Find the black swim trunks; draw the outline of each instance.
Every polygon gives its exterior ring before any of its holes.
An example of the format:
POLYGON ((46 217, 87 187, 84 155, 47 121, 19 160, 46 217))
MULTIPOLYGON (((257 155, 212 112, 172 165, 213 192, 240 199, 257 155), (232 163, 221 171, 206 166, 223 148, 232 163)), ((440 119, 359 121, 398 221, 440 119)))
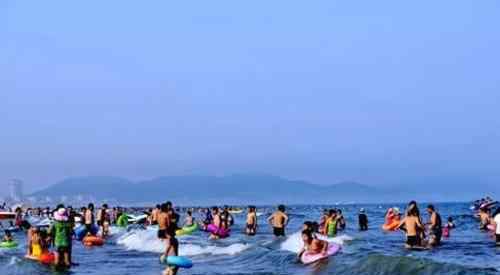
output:
POLYGON ((417 246, 418 244, 418 240, 417 236, 407 236, 407 239, 406 244, 410 246, 417 246))
POLYGON ((276 237, 285 236, 285 230, 284 228, 280 228, 274 227, 273 229, 273 233, 276 237))
POLYGON ((158 230, 157 237, 160 239, 165 239, 166 237, 166 230, 158 230))

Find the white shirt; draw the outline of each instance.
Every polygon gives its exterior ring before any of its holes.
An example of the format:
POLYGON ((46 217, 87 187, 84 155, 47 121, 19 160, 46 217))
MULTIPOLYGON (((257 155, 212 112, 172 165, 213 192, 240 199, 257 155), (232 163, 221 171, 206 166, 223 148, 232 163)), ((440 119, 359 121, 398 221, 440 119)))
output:
POLYGON ((494 218, 494 220, 497 226, 496 227, 496 234, 499 235, 500 235, 500 214, 497 214, 494 218))

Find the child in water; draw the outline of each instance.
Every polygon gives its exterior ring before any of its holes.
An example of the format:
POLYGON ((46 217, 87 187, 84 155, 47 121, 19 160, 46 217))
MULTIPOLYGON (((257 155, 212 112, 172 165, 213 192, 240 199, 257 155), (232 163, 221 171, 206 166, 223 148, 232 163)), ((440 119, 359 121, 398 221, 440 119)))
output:
POLYGON ((187 211, 187 215, 184 221, 184 226, 187 227, 192 226, 194 223, 194 217, 192 216, 192 212, 193 211, 189 210, 187 211))
MULTIPOLYGON (((179 246, 178 240, 175 237, 175 232, 172 230, 167 230, 166 237, 165 242, 166 240, 166 247, 165 252, 162 256, 161 262, 165 262, 165 257, 172 256, 178 256, 178 252, 179 246)), ((167 267, 162 274, 165 275, 176 275, 178 271, 178 267, 174 265, 168 265, 167 267)))
POLYGON ((10 231, 9 230, 5 230, 5 231, 2 241, 5 242, 12 242, 14 241, 10 231))
POLYGON ((34 227, 32 232, 31 239, 31 240, 29 244, 31 247, 31 254, 30 256, 37 258, 41 256, 42 254, 42 243, 43 241, 40 232, 38 228, 34 227))
POLYGON ((328 250, 328 242, 318 239, 317 239, 313 237, 313 233, 309 230, 303 230, 301 236, 302 236, 303 244, 303 248, 299 251, 298 255, 299 259, 301 257, 303 253, 307 252, 313 254, 321 254, 319 253, 326 255, 328 250))

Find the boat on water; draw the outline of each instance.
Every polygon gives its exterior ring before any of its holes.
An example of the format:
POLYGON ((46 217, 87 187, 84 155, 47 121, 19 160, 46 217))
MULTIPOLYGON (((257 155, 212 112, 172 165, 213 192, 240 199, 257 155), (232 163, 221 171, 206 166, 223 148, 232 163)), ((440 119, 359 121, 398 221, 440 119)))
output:
POLYGON ((0 224, 2 228, 7 228, 11 227, 14 223, 16 217, 16 213, 12 212, 2 211, 0 211, 0 224))

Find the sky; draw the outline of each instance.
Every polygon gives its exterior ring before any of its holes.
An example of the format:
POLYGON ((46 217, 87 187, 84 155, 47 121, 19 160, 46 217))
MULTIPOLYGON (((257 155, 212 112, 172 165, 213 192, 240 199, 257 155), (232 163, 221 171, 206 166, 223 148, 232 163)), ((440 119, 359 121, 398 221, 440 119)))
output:
POLYGON ((22 179, 28 191, 37 190, 71 176, 112 175, 136 179, 185 174, 221 175, 236 173, 265 173, 322 184, 353 181, 375 186, 424 182, 434 184, 459 182, 496 184, 500 179, 500 67, 500 2, 496 0, 472 1, 247 1, 7 1, 0 1, 0 188, 14 178, 22 179))

